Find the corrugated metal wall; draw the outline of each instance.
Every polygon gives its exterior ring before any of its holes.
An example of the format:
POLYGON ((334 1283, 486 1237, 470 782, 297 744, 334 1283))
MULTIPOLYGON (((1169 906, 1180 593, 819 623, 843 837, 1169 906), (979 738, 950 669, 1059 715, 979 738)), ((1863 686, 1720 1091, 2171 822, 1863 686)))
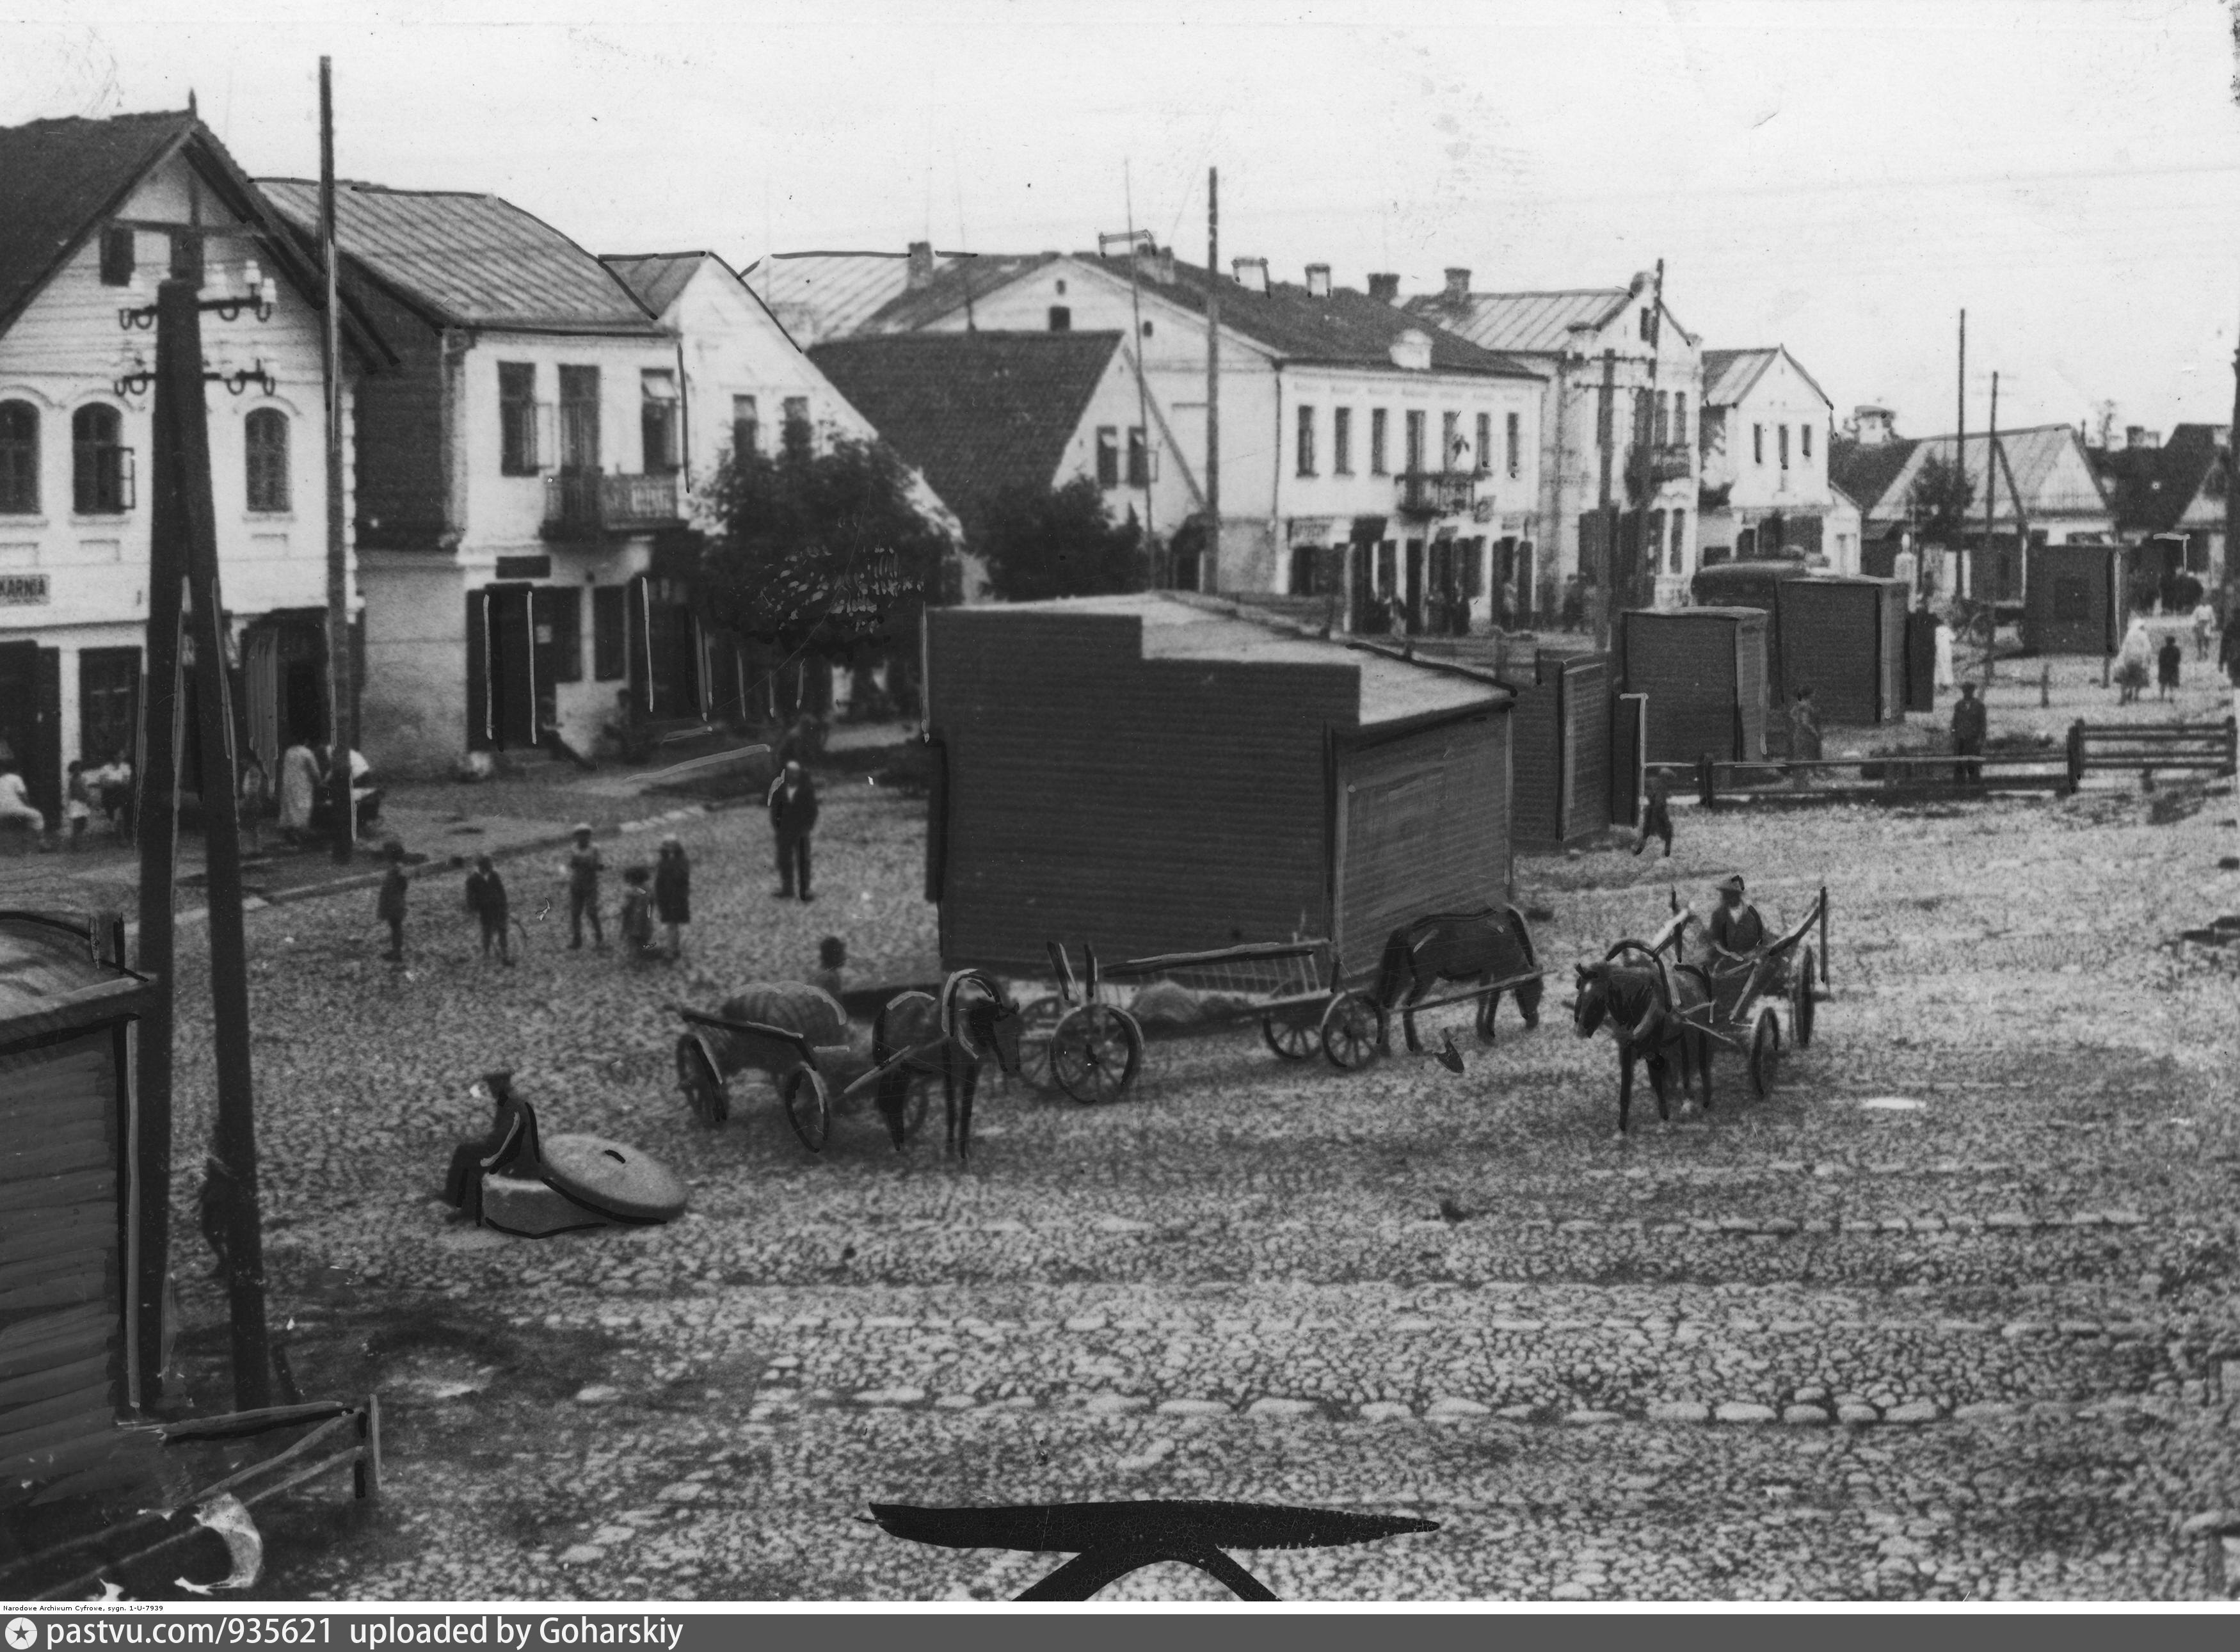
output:
POLYGON ((1625 689, 1648 696, 1648 763, 1691 765, 1705 752, 1720 760, 1756 759, 1763 754, 1766 694, 1763 615, 1706 610, 1629 613, 1623 616, 1622 639, 1625 689))
POLYGON ((1907 592, 1903 584, 1894 581, 1882 586, 1877 641, 1882 658, 1877 721, 1885 723, 1903 720, 1905 709, 1905 670, 1907 592))
POLYGON ((1472 909, 1506 900, 1509 859, 1510 757, 1505 715, 1489 713, 1341 754, 1343 829, 1337 945, 1346 975, 1374 969, 1392 929, 1430 912, 1472 909))
POLYGON ((1877 722, 1883 655, 1879 623, 1883 589, 1874 585, 1815 580, 1786 581, 1778 588, 1784 683, 1791 695, 1801 687, 1811 685, 1823 723, 1871 724, 1877 722))
POLYGON ((1517 699, 1511 715, 1513 795, 1511 829, 1517 848, 1537 849, 1560 847, 1563 840, 1562 800, 1563 749, 1559 681, 1552 676, 1545 681, 1530 680, 1517 683, 1517 699))
POLYGON ((1596 835, 1606 829, 1610 816, 1611 781, 1610 711, 1611 708, 1610 662, 1605 655, 1570 658, 1561 667, 1565 762, 1567 776, 1562 834, 1567 843, 1596 835))

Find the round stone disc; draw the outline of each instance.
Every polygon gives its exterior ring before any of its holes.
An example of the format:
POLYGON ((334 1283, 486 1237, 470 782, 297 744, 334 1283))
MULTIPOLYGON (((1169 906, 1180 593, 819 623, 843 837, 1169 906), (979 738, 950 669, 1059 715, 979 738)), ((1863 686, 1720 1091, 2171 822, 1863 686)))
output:
POLYGON ((624 1222, 660 1222, 673 1220, 684 1211, 689 1198, 685 1187, 664 1165, 635 1148, 590 1135, 564 1135, 544 1137, 540 1146, 547 1179, 554 1188, 586 1207, 624 1222))

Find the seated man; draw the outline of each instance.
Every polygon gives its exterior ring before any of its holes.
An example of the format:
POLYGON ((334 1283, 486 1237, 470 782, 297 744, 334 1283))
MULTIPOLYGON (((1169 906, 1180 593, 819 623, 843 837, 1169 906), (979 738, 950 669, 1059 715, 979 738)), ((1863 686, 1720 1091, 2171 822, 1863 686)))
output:
POLYGON ((1754 969, 1743 965, 1765 943, 1766 928, 1758 910, 1744 898, 1744 881, 1739 874, 1731 876, 1717 886, 1722 904, 1713 912, 1706 927, 1713 954, 1708 961, 1718 1016, 1726 1020, 1745 994, 1754 969))

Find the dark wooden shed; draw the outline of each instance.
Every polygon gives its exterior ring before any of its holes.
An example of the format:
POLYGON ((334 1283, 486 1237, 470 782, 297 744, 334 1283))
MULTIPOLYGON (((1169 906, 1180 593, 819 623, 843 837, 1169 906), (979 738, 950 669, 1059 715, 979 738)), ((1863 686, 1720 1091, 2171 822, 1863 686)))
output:
POLYGON ((1107 960, 1310 936, 1331 938, 1348 973, 1370 969, 1390 929, 1417 915, 1504 901, 1510 880, 1510 691, 1490 680, 1303 635, 1203 597, 1160 594, 936 610, 926 616, 927 708, 938 760, 929 835, 928 894, 939 902, 942 964, 1039 978, 1049 974, 1045 943, 1091 943, 1107 960))
POLYGON ((1631 610, 1620 616, 1619 648, 1623 691, 1647 696, 1648 763, 1690 765, 1705 754, 1722 761, 1761 761, 1764 754, 1769 690, 1767 637, 1770 620, 1765 610, 1750 607, 1696 608, 1666 610, 1631 610))
POLYGON ((2132 553, 2125 547, 2104 544, 2034 544, 2029 549, 2023 632, 2023 647, 2030 653, 2113 654, 2121 644, 2132 553))
POLYGON ((1902 719, 1904 711, 1906 592, 1897 580, 1817 575, 1783 581, 1776 587, 1778 644, 1782 666, 1777 680, 1783 705, 1801 687, 1811 685, 1823 723, 1865 726, 1902 719))
POLYGON ((1530 674, 1513 682, 1517 700, 1511 716, 1513 795, 1512 830, 1517 848, 1542 849, 1566 847, 1601 834, 1612 823, 1612 712, 1609 656, 1603 655, 1541 653, 1534 659, 1530 674))
POLYGON ((130 1482, 146 1470, 147 1439, 116 1425, 137 1402, 139 1381, 131 1259, 138 1191, 132 1153, 136 1117, 126 1029, 147 1006, 148 983, 121 966, 122 924, 0 912, 0 1515, 130 1482))

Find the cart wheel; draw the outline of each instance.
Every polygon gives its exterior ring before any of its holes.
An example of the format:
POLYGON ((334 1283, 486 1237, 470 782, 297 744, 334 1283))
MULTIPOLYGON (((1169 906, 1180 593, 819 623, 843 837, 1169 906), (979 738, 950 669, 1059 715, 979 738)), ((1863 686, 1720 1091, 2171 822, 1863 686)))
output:
POLYGON ((727 1088, 701 1037, 689 1033, 679 1037, 676 1050, 676 1063, 679 1086, 693 1115, 707 1126, 718 1127, 727 1121, 729 1110, 727 1088))
POLYGON ((1052 1042, 1057 1028, 1064 1017, 1065 1007, 1057 996, 1045 995, 1029 1003, 1021 1011, 1020 1061, 1021 1076, 1036 1089, 1048 1093, 1057 1088, 1051 1063, 1052 1042))
POLYGON ((1321 1028, 1315 1022, 1300 1018, 1296 1015, 1280 1017, 1272 1013, 1263 1016, 1261 1025, 1264 1041, 1275 1055, 1288 1061, 1310 1061, 1322 1049, 1321 1028))
POLYGON ((1131 1017, 1107 1004, 1093 1003, 1074 1009, 1061 1020, 1050 1044, 1050 1069, 1057 1083, 1071 1099, 1088 1105, 1118 1101, 1131 1086, 1140 1067, 1143 1043, 1142 1032, 1131 1017))
POLYGON ((1749 1056, 1749 1072, 1754 1092, 1760 1099, 1768 1096, 1772 1089, 1781 1053, 1781 1037, 1777 1016, 1771 1007, 1760 1009, 1755 1023, 1749 1056))
POLYGON ((1375 1055, 1384 1039, 1387 1017, 1380 1007, 1360 993, 1349 991, 1341 994, 1326 1007, 1319 1029, 1324 1053, 1334 1067, 1349 1071, 1363 1068, 1375 1055))
POLYGON ((1800 969, 1792 983, 1790 1023, 1792 1042, 1796 1049, 1802 1050, 1809 1047, 1813 1036, 1816 998, 1813 983, 1816 962, 1812 949, 1809 945, 1802 949, 1800 969))
POLYGON ((778 1088, 788 1121, 803 1145, 813 1152, 821 1152, 828 1140, 831 1112, 830 1093, 824 1080, 814 1066, 803 1065, 797 1068, 781 1081, 778 1088))

